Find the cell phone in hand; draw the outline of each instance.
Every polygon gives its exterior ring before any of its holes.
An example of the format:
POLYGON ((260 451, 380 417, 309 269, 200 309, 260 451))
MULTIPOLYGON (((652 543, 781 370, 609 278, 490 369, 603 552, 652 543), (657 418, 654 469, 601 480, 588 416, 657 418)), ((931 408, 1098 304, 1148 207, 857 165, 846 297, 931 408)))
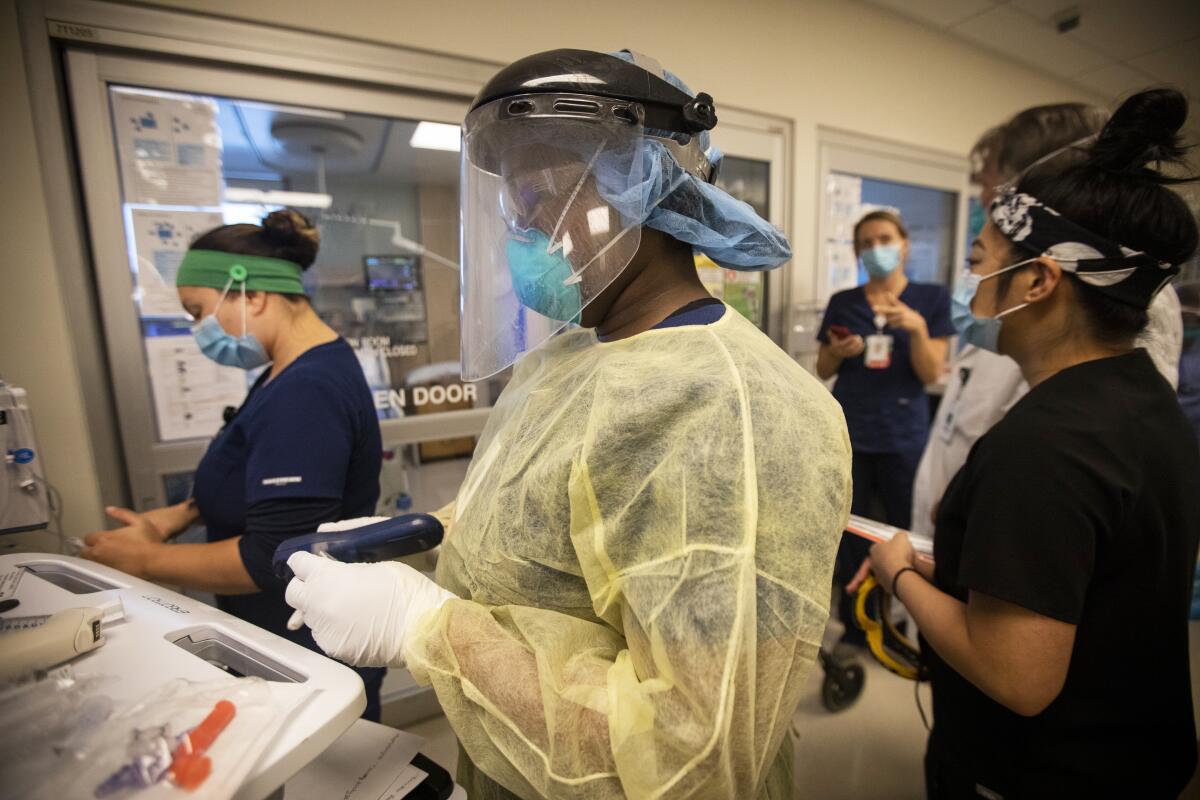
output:
POLYGON ((833 338, 838 340, 846 338, 852 335, 848 327, 837 324, 831 324, 828 329, 830 334, 833 338))

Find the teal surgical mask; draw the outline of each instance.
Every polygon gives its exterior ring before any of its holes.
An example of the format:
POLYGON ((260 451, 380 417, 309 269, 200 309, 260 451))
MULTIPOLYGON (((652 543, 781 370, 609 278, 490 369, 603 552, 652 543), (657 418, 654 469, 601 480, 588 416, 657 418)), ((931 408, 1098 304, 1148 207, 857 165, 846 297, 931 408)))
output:
POLYGON ((238 338, 226 332, 217 321, 216 315, 224 301, 233 282, 231 278, 221 297, 215 310, 192 327, 192 332, 198 346, 203 354, 218 364, 249 370, 267 364, 271 360, 260 342, 247 329, 246 295, 243 280, 242 297, 242 335, 238 338))
POLYGON ((551 253, 550 238, 540 230, 530 229, 517 233, 511 233, 505 249, 514 291, 522 304, 535 312, 551 319, 567 322, 576 322, 581 312, 580 278, 573 273, 571 264, 564 253, 561 242, 551 253))
POLYGON ((878 245, 870 249, 863 251, 860 255, 860 259, 864 268, 870 277, 878 279, 884 278, 891 274, 900 264, 902 255, 899 245, 878 245))

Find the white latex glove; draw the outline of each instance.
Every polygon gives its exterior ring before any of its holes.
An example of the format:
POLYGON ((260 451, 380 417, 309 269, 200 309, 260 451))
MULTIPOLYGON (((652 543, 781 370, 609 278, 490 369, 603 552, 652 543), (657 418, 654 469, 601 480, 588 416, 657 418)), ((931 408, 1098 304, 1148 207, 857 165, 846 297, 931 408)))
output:
POLYGON ((381 516, 367 516, 319 524, 316 532, 338 532, 345 531, 389 520, 389 517, 381 516))
POLYGON ((356 666, 405 666, 408 646, 421 618, 455 597, 418 571, 400 562, 389 561, 372 564, 346 563, 304 552, 293 553, 287 563, 295 575, 286 590, 285 601, 296 610, 287 624, 289 629, 296 630, 306 623, 311 629, 316 643, 331 657, 356 666))

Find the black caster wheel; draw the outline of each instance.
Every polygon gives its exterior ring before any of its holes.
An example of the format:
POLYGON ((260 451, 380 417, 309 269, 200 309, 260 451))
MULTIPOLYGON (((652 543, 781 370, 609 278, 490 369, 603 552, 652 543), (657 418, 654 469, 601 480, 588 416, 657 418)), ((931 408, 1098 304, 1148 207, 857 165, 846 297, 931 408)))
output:
POLYGON ((826 666, 821 695, 822 704, 831 713, 842 711, 855 703, 861 694, 865 679, 865 674, 861 664, 853 663, 842 666, 831 661, 826 666))

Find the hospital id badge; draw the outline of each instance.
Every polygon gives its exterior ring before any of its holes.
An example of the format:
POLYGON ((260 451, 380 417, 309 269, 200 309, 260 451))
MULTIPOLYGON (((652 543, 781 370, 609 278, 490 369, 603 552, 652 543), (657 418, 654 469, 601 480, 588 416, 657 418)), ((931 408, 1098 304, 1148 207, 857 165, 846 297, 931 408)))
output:
POLYGON ((865 367, 873 369, 885 369, 890 366, 893 346, 893 336, 884 334, 876 334, 865 337, 865 367))
POLYGON ((946 415, 939 430, 939 437, 944 444, 950 444, 953 438, 955 427, 955 422, 958 410, 957 399, 953 406, 946 415))

